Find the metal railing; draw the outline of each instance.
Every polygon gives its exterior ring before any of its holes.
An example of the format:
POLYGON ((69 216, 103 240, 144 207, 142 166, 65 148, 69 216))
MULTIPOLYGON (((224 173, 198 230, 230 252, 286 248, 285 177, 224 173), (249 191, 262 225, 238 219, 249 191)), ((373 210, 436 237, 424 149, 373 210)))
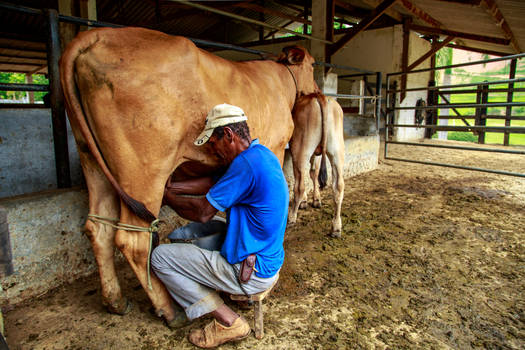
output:
POLYGON ((392 157, 388 153, 388 145, 393 144, 413 146, 443 148, 469 151, 492 152, 523 155, 525 151, 519 150, 509 150, 493 148, 480 148, 464 146, 433 144, 426 144, 414 142, 390 141, 389 132, 395 128, 423 128, 427 130, 426 134, 427 138, 437 131, 452 131, 471 132, 478 135, 478 143, 485 143, 485 132, 496 132, 508 134, 525 134, 525 127, 510 126, 510 120, 525 120, 524 117, 510 116, 511 107, 525 106, 525 102, 512 102, 512 91, 525 91, 523 88, 513 88, 515 83, 525 82, 525 78, 516 78, 512 76, 508 79, 501 80, 438 86, 432 85, 425 87, 405 88, 407 89, 390 88, 390 81, 392 77, 396 76, 469 66, 509 60, 513 60, 515 65, 516 60, 525 57, 525 53, 515 55, 480 61, 416 70, 408 72, 399 72, 387 74, 386 83, 388 87, 386 94, 387 116, 384 138, 385 136, 384 155, 385 159, 471 170, 521 177, 525 177, 525 174, 505 171, 418 160, 392 157), (400 110, 430 111, 430 124, 423 125, 419 124, 403 124, 394 122, 395 112, 400 110), (410 107, 396 106, 396 93, 405 93, 414 91, 428 91, 428 106, 423 105, 410 107), (438 117, 436 112, 441 109, 450 109, 456 114, 453 118, 448 116, 442 119, 461 119, 466 126, 459 126, 437 125, 438 117), (476 102, 470 103, 451 103, 445 96, 449 94, 476 94, 476 102), (507 102, 488 102, 488 92, 509 93, 507 102), (506 107, 507 114, 503 116, 487 115, 487 109, 492 107, 506 107), (509 125, 503 126, 486 126, 486 119, 505 119, 509 125), (475 108, 475 115, 462 115, 457 109, 475 108), (490 88, 491 85, 499 85, 508 83, 508 88, 490 88), (470 87, 475 85, 478 89, 464 90, 455 90, 459 88, 470 87), (474 119, 476 125, 470 125, 466 119, 474 119), (440 96, 445 103, 437 103, 440 96))

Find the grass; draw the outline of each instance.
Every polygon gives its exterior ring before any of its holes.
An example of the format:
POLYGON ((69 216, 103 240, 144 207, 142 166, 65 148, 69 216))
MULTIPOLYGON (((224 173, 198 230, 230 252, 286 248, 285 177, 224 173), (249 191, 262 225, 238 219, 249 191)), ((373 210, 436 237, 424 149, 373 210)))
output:
MULTIPOLYGON (((476 103, 476 94, 453 94, 448 97, 449 101, 454 104, 469 103, 476 103)), ((472 142, 477 142, 478 138, 477 136, 467 132, 448 132, 447 139, 454 140, 472 142)), ((485 143, 490 144, 503 144, 504 133, 485 133, 485 143)), ((509 145, 525 145, 525 134, 509 134, 509 145)), ((489 93, 488 103, 501 102, 507 102, 507 97, 506 93, 489 93)), ((499 115, 504 116, 506 112, 506 107, 492 107, 487 110, 487 115, 499 115)), ((512 107, 512 116, 525 116, 525 106, 520 106, 516 107, 512 107)), ((505 126, 505 121, 502 119, 487 119, 487 126, 505 126)), ((457 108, 458 112, 462 115, 475 115, 475 108, 457 108)), ((513 102, 525 102, 525 93, 521 92, 515 92, 513 96, 513 102)), ((449 125, 463 126, 466 125, 461 119, 449 120, 449 125)), ((525 126, 525 120, 512 120, 510 126, 525 126)), ((490 88, 506 88, 506 84, 491 85, 490 88)), ((516 83, 514 88, 525 87, 524 83, 516 83)), ((471 126, 475 124, 474 119, 466 119, 471 126)), ((449 109, 449 115, 456 115, 453 111, 449 109)), ((445 102, 440 99, 440 104, 445 102)))

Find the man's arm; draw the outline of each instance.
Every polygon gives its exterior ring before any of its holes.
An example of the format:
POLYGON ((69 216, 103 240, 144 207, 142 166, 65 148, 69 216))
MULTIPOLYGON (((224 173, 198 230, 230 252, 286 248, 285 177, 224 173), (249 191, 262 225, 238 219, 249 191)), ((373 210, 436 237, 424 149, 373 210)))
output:
POLYGON ((195 195, 203 195, 207 193, 214 183, 214 178, 210 177, 204 177, 172 182, 170 177, 165 187, 165 196, 167 192, 168 192, 174 195, 184 194, 195 195))
POLYGON ((180 196, 169 194, 164 197, 164 203, 168 205, 176 211, 178 215, 188 220, 200 222, 207 222, 219 211, 209 203, 205 196, 200 197, 180 196))

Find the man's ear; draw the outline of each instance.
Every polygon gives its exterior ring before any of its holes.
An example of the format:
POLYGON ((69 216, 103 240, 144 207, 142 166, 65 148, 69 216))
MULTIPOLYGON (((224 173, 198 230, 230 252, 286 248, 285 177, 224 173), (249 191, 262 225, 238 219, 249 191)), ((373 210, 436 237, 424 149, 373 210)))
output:
POLYGON ((224 130, 224 137, 226 137, 228 141, 229 142, 231 143, 233 139, 233 132, 229 127, 225 127, 224 130))

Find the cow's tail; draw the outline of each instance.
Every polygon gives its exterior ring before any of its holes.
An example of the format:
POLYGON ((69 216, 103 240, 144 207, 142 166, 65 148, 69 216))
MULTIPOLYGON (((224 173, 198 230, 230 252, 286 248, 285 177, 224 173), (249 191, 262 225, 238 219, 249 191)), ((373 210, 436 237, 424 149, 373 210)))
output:
POLYGON ((328 130, 327 125, 327 100, 326 96, 322 94, 318 94, 316 98, 319 104, 321 113, 321 124, 322 128, 321 141, 321 147, 322 155, 320 169, 318 176, 319 185, 321 190, 325 188, 327 184, 327 170, 326 159, 327 137, 328 130))
POLYGON ((69 118, 72 125, 76 125, 80 131, 88 148, 103 172, 124 203, 129 207, 131 211, 146 222, 151 222, 157 218, 150 212, 143 203, 134 199, 123 190, 111 172, 92 133, 80 101, 74 76, 75 72, 75 62, 78 56, 99 40, 98 34, 93 31, 89 31, 84 34, 70 43, 64 52, 60 60, 60 77, 65 99, 65 103, 69 118))

